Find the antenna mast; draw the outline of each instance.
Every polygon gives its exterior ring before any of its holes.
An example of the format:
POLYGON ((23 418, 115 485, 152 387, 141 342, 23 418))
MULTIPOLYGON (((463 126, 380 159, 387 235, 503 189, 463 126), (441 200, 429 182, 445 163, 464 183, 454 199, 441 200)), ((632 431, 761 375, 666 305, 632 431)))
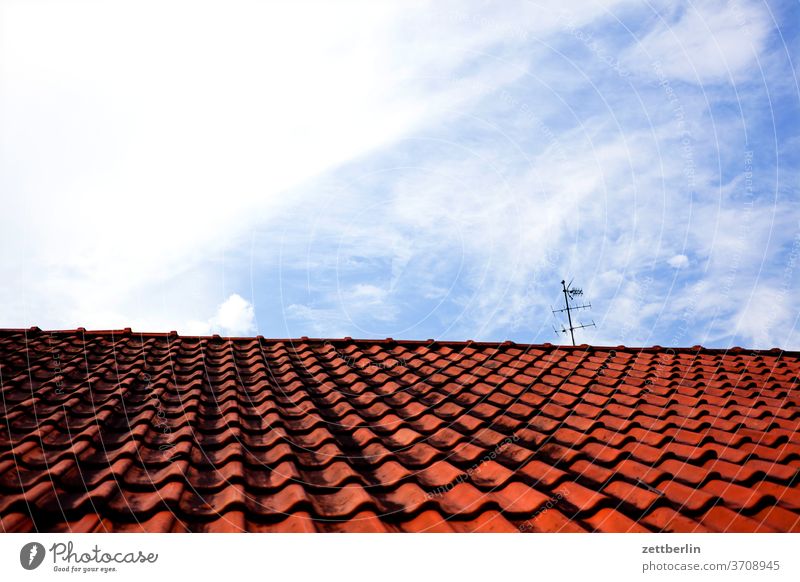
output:
POLYGON ((574 330, 591 327, 596 327, 594 322, 584 325, 582 324, 574 325, 571 316, 571 312, 583 309, 587 309, 591 308, 591 303, 587 303, 579 305, 572 304, 575 298, 583 295, 582 289, 572 287, 572 281, 568 284, 562 279, 562 290, 564 295, 565 307, 557 310, 552 310, 554 316, 558 313, 566 312, 568 320, 568 327, 561 326, 561 330, 554 328, 554 332, 559 333, 570 334, 573 346, 576 345, 574 334, 574 330))

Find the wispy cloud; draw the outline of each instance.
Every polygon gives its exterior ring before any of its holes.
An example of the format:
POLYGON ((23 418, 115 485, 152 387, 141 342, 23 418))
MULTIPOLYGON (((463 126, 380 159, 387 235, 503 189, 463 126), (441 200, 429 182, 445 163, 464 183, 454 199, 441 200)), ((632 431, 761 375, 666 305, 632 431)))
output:
POLYGON ((663 4, 655 9, 652 17, 658 21, 629 53, 627 60, 630 65, 646 70, 655 61, 659 62, 670 79, 692 83, 722 82, 734 79, 746 82, 763 49, 772 24, 767 6, 763 3, 734 0, 712 0, 705 2, 680 4, 676 3, 663 4))

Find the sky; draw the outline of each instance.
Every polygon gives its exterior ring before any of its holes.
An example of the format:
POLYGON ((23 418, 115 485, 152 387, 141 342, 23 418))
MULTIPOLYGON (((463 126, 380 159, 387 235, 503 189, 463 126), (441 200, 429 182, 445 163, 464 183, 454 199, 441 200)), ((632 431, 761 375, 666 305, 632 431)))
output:
POLYGON ((577 343, 800 349, 800 90, 798 82, 800 6, 791 1, 358 2, 0 1, 0 327, 122 329, 200 334, 464 340, 570 343, 552 310, 563 306, 562 278, 581 288, 592 307, 577 314, 578 322, 597 325, 576 332, 577 343))

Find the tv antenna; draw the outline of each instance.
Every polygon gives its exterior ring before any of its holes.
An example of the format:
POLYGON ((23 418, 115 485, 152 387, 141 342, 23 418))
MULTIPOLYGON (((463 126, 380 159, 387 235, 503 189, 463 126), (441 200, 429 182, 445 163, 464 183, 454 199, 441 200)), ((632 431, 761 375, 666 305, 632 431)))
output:
POLYGON ((573 346, 576 346, 574 334, 574 330, 592 327, 596 327, 595 323, 574 325, 572 319, 572 312, 578 310, 592 308, 591 303, 585 303, 578 305, 575 304, 575 298, 583 296, 583 289, 572 287, 572 281, 568 284, 563 280, 561 281, 565 304, 564 308, 555 310, 551 309, 554 315, 561 313, 566 312, 568 320, 568 327, 562 325, 560 330, 553 326, 555 334, 570 334, 573 346))

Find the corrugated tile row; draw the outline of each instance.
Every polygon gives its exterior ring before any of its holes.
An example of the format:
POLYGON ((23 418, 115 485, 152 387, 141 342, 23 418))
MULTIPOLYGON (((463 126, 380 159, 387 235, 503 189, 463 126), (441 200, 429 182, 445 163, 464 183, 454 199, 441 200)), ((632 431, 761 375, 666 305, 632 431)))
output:
POLYGON ((216 531, 483 532, 800 531, 800 390, 800 354, 766 351, 530 345, 502 343, 194 337, 130 332, 45 331, 0 329, 0 522, 3 531, 216 531))

